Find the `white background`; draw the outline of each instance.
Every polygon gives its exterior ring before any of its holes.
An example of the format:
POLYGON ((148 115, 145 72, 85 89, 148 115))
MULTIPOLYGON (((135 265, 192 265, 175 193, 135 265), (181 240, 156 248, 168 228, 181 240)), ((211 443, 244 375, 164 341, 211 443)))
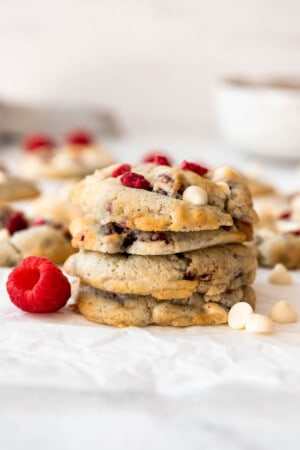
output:
POLYGON ((300 74, 300 2, 295 0, 57 0, 0 0, 0 97, 32 102, 65 102, 77 104, 109 105, 117 111, 129 129, 213 131, 213 117, 211 99, 214 82, 221 75, 230 73, 253 74, 300 74))

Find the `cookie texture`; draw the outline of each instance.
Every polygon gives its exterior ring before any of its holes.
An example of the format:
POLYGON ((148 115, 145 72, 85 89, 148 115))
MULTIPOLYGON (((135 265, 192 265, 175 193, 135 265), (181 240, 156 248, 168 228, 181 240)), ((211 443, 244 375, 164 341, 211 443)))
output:
POLYGON ((126 294, 150 295, 158 299, 183 298, 189 297, 195 292, 200 292, 207 297, 240 287, 253 282, 256 270, 256 257, 255 252, 252 248, 236 244, 208 248, 174 255, 158 256, 122 255, 123 254, 112 255, 89 251, 81 251, 68 259, 64 266, 66 272, 71 275, 77 276, 85 283, 98 289, 126 294))
MULTIPOLYGON (((142 327, 149 325, 171 326, 176 327, 183 327, 199 325, 217 325, 227 323, 228 313, 228 307, 222 303, 228 301, 228 294, 221 295, 218 303, 210 301, 208 303, 201 294, 193 294, 191 297, 180 300, 176 299, 167 301, 159 301, 149 296, 118 296, 113 293, 104 292, 87 286, 82 286, 76 304, 77 310, 89 320, 94 322, 121 327, 133 326, 142 327)), ((255 304, 255 294, 251 287, 245 286, 237 290, 236 296, 231 293, 231 298, 229 302, 231 306, 237 301, 244 301, 249 302, 253 307, 255 304)))
POLYGON ((222 226, 232 226, 235 218, 251 223, 256 222, 257 218, 252 206, 252 199, 245 180, 235 172, 228 168, 214 172, 211 177, 202 177, 191 171, 167 166, 158 166, 154 164, 143 164, 132 167, 132 172, 143 176, 148 182, 150 190, 138 189, 122 185, 121 177, 112 177, 111 175, 118 166, 114 165, 98 171, 81 181, 74 189, 72 199, 75 204, 79 205, 85 214, 89 214, 96 218, 100 224, 117 223, 125 227, 142 231, 173 231, 178 232, 212 230, 218 229, 222 226), (200 206, 183 201, 182 197, 185 189, 190 186, 198 186, 207 192, 208 204, 200 206))
POLYGON ((9 201, 13 201, 29 199, 39 196, 39 191, 32 182, 10 175, 5 172, 0 171, 0 202, 9 201))
POLYGON ((111 223, 101 226, 95 218, 91 217, 80 217, 71 222, 70 231, 73 237, 72 244, 75 248, 83 249, 112 254, 117 253, 124 253, 140 255, 164 255, 184 252, 219 245, 230 243, 239 243, 247 240, 247 236, 235 226, 221 228, 217 230, 210 230, 194 232, 144 232, 137 230, 122 227, 117 224, 111 223))

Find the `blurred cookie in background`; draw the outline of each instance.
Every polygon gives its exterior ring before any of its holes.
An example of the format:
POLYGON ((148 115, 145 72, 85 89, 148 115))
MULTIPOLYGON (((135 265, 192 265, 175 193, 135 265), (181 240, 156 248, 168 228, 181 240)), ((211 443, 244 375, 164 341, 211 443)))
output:
POLYGON ((107 151, 102 146, 95 142, 91 134, 85 130, 78 129, 68 134, 62 144, 58 144, 48 136, 41 134, 33 134, 27 137, 23 143, 23 148, 24 154, 21 166, 21 170, 26 178, 35 179, 51 178, 58 179, 80 178, 90 173, 99 168, 102 168, 112 163, 113 159, 107 151))
POLYGON ((12 175, 6 171, 5 167, 0 164, 0 202, 6 201, 10 202, 13 201, 31 199, 37 197, 40 193, 35 184, 28 180, 12 175))

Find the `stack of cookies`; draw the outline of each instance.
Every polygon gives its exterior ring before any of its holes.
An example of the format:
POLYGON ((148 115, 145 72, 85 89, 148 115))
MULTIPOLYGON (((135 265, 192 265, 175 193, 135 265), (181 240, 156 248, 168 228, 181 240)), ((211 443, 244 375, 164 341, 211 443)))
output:
POLYGON ((68 274, 81 278, 81 286, 76 307, 88 320, 121 327, 128 326, 145 326, 153 324, 178 327, 227 323, 228 310, 238 301, 246 301, 254 306, 255 296, 250 284, 254 281, 257 263, 254 249, 245 242, 252 240, 252 224, 258 220, 253 208, 251 196, 245 181, 239 174, 229 168, 220 168, 210 172, 200 165, 184 161, 179 168, 171 167, 166 158, 156 157, 153 162, 134 166, 126 164, 109 166, 82 180, 74 189, 73 200, 85 214, 74 220, 70 226, 73 246, 80 249, 78 253, 71 256, 64 265, 68 274))

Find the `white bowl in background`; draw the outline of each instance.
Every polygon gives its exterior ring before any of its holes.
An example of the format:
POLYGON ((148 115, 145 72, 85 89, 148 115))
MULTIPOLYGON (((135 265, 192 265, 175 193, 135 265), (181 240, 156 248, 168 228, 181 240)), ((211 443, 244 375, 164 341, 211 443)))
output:
POLYGON ((220 81, 217 87, 215 98, 217 118, 222 135, 231 145, 241 150, 248 151, 270 157, 294 159, 300 158, 300 80, 282 80, 276 79, 254 80, 235 77, 237 78, 226 78, 220 81))

